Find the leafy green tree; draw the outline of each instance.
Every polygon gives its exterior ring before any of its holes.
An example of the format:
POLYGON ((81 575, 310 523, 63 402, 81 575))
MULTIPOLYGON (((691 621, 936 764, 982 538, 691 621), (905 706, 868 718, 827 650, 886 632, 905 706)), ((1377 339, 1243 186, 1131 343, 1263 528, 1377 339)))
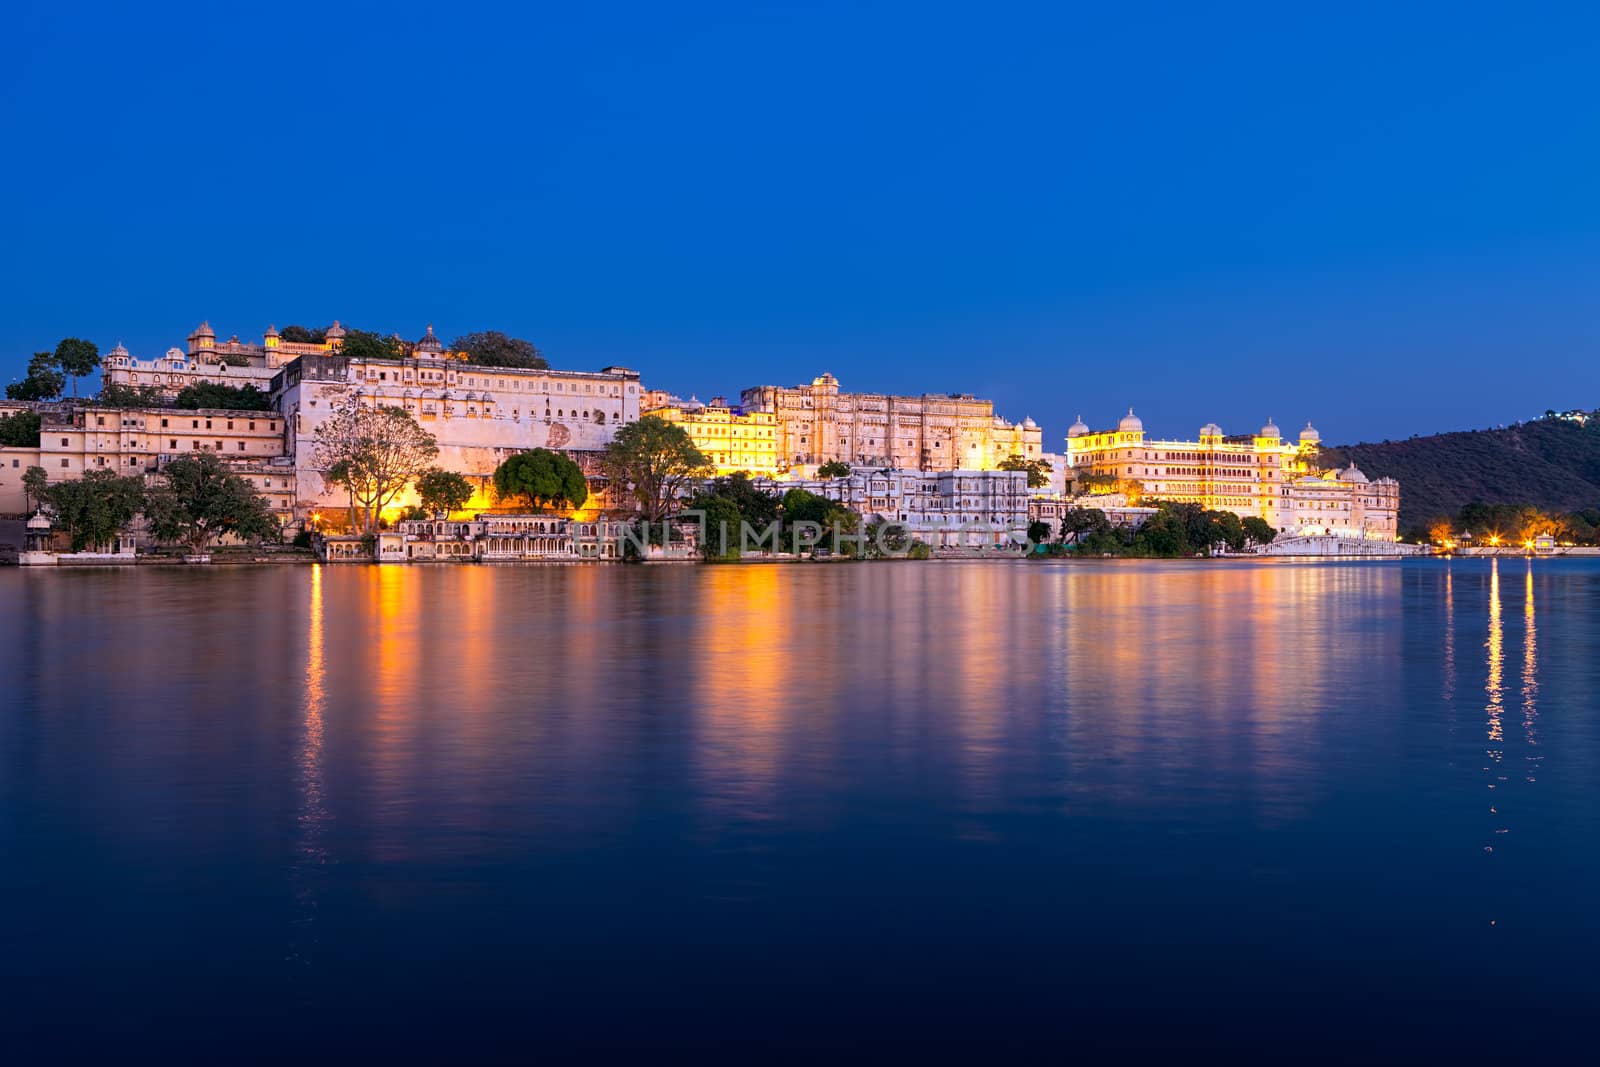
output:
POLYGON ((217 409, 251 411, 271 411, 271 396, 252 384, 237 387, 211 382, 201 382, 186 387, 179 392, 173 401, 173 406, 182 409, 217 409))
POLYGON ((601 465, 612 485, 619 491, 632 497, 637 515, 648 521, 660 521, 674 511, 680 493, 692 479, 709 477, 712 470, 710 462, 682 427, 654 415, 648 415, 621 428, 602 453, 601 465))
POLYGON ((534 507, 579 508, 588 498, 587 481, 580 467, 568 457, 548 449, 537 448, 510 456, 496 469, 493 478, 497 493, 503 498, 526 497, 534 507))
POLYGON ((54 483, 45 490, 44 499, 54 512, 58 526, 70 536, 73 552, 103 548, 141 511, 144 501, 144 487, 138 477, 123 477, 110 470, 94 470, 85 473, 81 478, 54 483))
POLYGON ((499 331, 493 330, 466 334, 456 338, 450 346, 452 351, 465 352, 468 361, 476 365, 531 369, 545 369, 549 364, 534 344, 523 339, 511 337, 499 331))
POLYGON ((764 490, 755 485, 747 473, 741 471, 716 479, 702 496, 713 495, 731 501, 739 512, 742 521, 758 532, 764 531, 778 516, 779 497, 775 494, 764 490))
POLYGON ((58 343, 54 353, 56 362, 61 371, 72 378, 73 396, 77 398, 77 380, 92 373, 99 368, 101 361, 98 348, 93 342, 78 338, 65 338, 58 343))
POLYGON ((357 408, 343 410, 317 427, 311 442, 313 466, 349 490, 353 503, 359 506, 366 533, 376 532, 383 507, 430 466, 439 452, 435 438, 421 427, 406 410, 392 407, 357 408))
POLYGON ((217 360, 220 365, 235 367, 242 367, 249 366, 250 362, 249 357, 242 353, 234 352, 223 352, 218 355, 217 360))
POLYGON ((1208 539, 1201 547, 1208 550, 1215 544, 1224 544, 1230 551, 1239 552, 1244 546, 1246 536, 1240 516, 1231 511, 1219 510, 1204 513, 1209 524, 1208 539))
POLYGON ((1060 538, 1063 543, 1084 541, 1090 535, 1111 533, 1112 527, 1110 520, 1102 510, 1091 508, 1073 508, 1064 513, 1060 530, 1060 538))
POLYGON ((282 330, 279 335, 281 341, 290 343, 311 344, 323 344, 326 340, 326 328, 313 329, 300 325, 289 325, 282 330))
POLYGON ((49 485, 47 472, 43 467, 35 465, 27 468, 21 479, 25 497, 25 506, 30 512, 39 505, 46 502, 49 485))
POLYGON ((425 472, 418 478, 415 486, 424 512, 446 514, 463 509, 473 496, 474 488, 470 480, 457 472, 434 468, 425 472))
POLYGON ((98 406, 113 408, 158 407, 172 406, 163 396, 158 388, 149 385, 131 386, 113 382, 103 382, 100 393, 94 402, 98 406))
POLYGON ((733 560, 741 556, 741 515, 736 505, 728 498, 715 495, 703 495, 695 500, 693 507, 703 512, 700 549, 702 556, 706 561, 733 560))
POLYGON ((368 331, 348 328, 338 350, 340 354, 353 359, 397 360, 409 356, 409 346, 397 336, 384 336, 368 331))
POLYGON ((1044 544, 1050 540, 1052 530, 1050 522, 1040 520, 1033 520, 1027 525, 1027 539, 1034 544, 1044 544))
POLYGON ((1052 468, 1049 462, 1043 459, 1026 459, 1019 454, 1014 453, 1003 459, 996 468, 1003 471, 1023 471, 1027 473, 1027 486, 1031 489, 1045 488, 1049 485, 1052 468))
POLYGON ((1278 531, 1263 519, 1257 516, 1249 516, 1242 520, 1243 532, 1248 539, 1259 545, 1269 544, 1275 539, 1278 531))
POLYGON ((847 463, 837 460, 833 460, 823 464, 818 468, 817 475, 819 479, 825 480, 848 477, 852 473, 852 469, 847 463))
POLYGON ((1141 526, 1135 537, 1135 546, 1141 554, 1159 557, 1178 557, 1192 554, 1185 522, 1179 514, 1169 508, 1162 507, 1141 526))
POLYGON ((30 359, 26 375, 22 381, 7 384, 5 392, 8 399, 26 401, 48 401, 60 397, 65 388, 66 376, 61 370, 54 352, 36 352, 30 359))
POLYGON ((174 459, 162 468, 165 484, 148 492, 144 508, 153 534, 159 541, 184 544, 193 553, 199 554, 224 534, 255 541, 282 540, 281 526, 272 515, 267 501, 246 479, 232 473, 215 453, 203 452, 174 459))
POLYGON ((800 488, 794 488, 785 493, 781 503, 782 518, 787 529, 785 535, 789 536, 799 523, 815 523, 822 529, 822 536, 813 550, 827 548, 835 552, 853 554, 854 542, 843 541, 844 536, 860 530, 861 518, 858 513, 834 501, 800 488))
POLYGON ((40 444, 40 430, 42 419, 38 412, 24 410, 0 417, 0 446, 20 448, 38 448, 40 444))

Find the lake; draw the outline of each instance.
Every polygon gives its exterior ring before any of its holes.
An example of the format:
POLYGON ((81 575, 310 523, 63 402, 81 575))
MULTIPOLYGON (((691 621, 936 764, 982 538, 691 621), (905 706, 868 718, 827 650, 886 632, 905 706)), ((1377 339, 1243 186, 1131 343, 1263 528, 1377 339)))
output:
POLYGON ((4 859, 0 962, 7 1047, 43 1053, 252 1058, 482 1059, 665 1048, 731 1060, 792 1054, 1065 1058, 1094 1051, 1229 1050, 1248 1058, 1553 1055, 1584 1026, 1600 989, 1600 561, 1510 559, 1394 562, 1056 562, 702 566, 156 567, 0 572, 0 854, 4 859))

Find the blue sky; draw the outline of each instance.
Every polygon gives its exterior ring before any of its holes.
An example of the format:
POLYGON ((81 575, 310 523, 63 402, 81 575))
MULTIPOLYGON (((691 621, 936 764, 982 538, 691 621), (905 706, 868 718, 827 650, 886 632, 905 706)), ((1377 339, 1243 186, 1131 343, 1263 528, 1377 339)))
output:
POLYGON ((652 386, 705 396, 833 371, 849 389, 980 392, 1011 418, 1036 417, 1053 448, 1079 411, 1098 426, 1133 404, 1153 432, 1183 434, 1214 418, 1231 431, 1314 419, 1329 440, 1372 439, 1503 423, 1556 406, 1599 406, 1600 15, 1586 5, 956 5, 860 3, 698 5, 43 5, 9 8, 0 38, 0 200, 6 205, 0 287, 0 379, 18 376, 30 352, 71 333, 154 356, 206 317, 221 335, 332 320, 414 336, 495 327, 535 340, 558 367, 635 366, 652 386))

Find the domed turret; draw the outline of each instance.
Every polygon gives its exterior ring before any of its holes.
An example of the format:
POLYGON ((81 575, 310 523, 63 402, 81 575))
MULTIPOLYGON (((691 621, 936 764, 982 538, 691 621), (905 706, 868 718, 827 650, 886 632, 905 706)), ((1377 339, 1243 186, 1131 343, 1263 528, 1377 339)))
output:
POLYGON ((1270 416, 1265 425, 1263 425, 1258 434, 1259 437, 1270 439, 1278 439, 1282 436, 1280 431, 1270 416))
POLYGON ((129 360, 129 353, 125 346, 119 341, 117 345, 109 352, 107 359, 108 362, 119 363, 129 360))
POLYGON ((1299 434, 1299 441, 1303 444, 1320 444, 1320 433, 1308 422, 1306 426, 1299 434))
POLYGON ((207 322, 203 321, 187 339, 189 350, 192 353, 215 347, 215 334, 207 322))
POLYGON ((1200 428, 1200 436, 1202 439, 1214 437, 1223 437, 1223 431, 1219 424, 1213 422, 1209 422, 1200 428))
POLYGON ((1119 432, 1136 433, 1142 433, 1144 428, 1142 422, 1134 413, 1132 407, 1130 407, 1127 415, 1120 420, 1118 426, 1119 432))
POLYGON ((424 337, 415 344, 415 353, 422 354, 436 355, 443 352, 443 345, 435 336, 431 324, 428 324, 424 337))
POLYGON ((1338 479, 1342 481, 1358 483, 1367 483, 1369 480, 1365 474, 1356 467, 1353 462, 1349 466, 1338 473, 1338 479))
POLYGON ((1073 438, 1089 433, 1089 427, 1084 423, 1080 413, 1075 421, 1069 428, 1067 435, 1068 438, 1073 438))
POLYGON ((346 332, 337 318, 333 323, 325 332, 325 339, 329 342, 335 345, 345 337, 346 332))
POLYGON ((1028 430, 1038 429, 1038 425, 1031 417, 1025 417, 1024 422, 1021 424, 1023 429, 1028 430))

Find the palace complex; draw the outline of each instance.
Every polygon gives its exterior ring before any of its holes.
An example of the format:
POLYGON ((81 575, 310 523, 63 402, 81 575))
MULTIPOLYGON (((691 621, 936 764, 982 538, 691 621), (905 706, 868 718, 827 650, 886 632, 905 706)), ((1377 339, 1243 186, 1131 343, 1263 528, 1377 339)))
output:
POLYGON ((807 384, 793 387, 759 386, 742 391, 742 410, 775 415, 779 458, 800 474, 833 460, 855 465, 917 470, 993 470, 1011 454, 1033 459, 1042 455, 1042 433, 1031 417, 1016 425, 994 414, 993 403, 967 394, 927 394, 916 396, 840 392, 839 380, 827 372, 807 384))
MULTIPOLYGON (((1112 429, 1092 430, 1079 419, 1068 432, 1065 455, 1046 454, 1033 419, 1014 424, 995 414, 993 403, 968 394, 893 395, 843 392, 831 373, 794 388, 760 386, 744 390, 737 406, 719 397, 706 403, 644 388, 638 372, 615 364, 593 372, 487 366, 470 362, 428 331, 395 359, 346 354, 346 331, 336 322, 325 331, 293 335, 322 340, 290 342, 270 327, 259 343, 221 342, 204 322, 188 338, 188 347, 144 363, 118 345, 104 362, 104 383, 154 391, 168 401, 188 385, 256 385, 269 395, 271 411, 186 410, 149 400, 125 409, 75 402, 0 402, 0 411, 37 411, 41 427, 37 447, 0 447, 0 514, 25 511, 22 474, 39 466, 52 482, 100 469, 156 478, 165 462, 201 451, 215 453, 263 494, 286 527, 348 507, 349 495, 326 484, 313 445, 318 428, 344 410, 390 407, 406 410, 438 443, 437 467, 470 476, 480 491, 462 512, 481 516, 446 538, 445 528, 411 523, 384 542, 389 558, 502 558, 584 558, 582 533, 614 503, 604 487, 562 525, 529 516, 494 519, 490 476, 508 456, 539 446, 566 453, 591 476, 615 431, 649 413, 683 429, 720 476, 743 471, 772 492, 802 487, 877 520, 897 522, 936 547, 955 545, 953 530, 969 523, 989 526, 991 543, 1018 540, 1032 518, 1056 526, 1071 509, 1095 506, 1126 526, 1144 522, 1156 501, 1183 502, 1260 518, 1285 535, 1396 541, 1400 486, 1392 479, 1370 480, 1356 468, 1324 469, 1319 434, 1310 426, 1288 440, 1270 420, 1254 434, 1231 435, 1209 422, 1194 440, 1151 440, 1131 410, 1112 429), (1030 490, 1027 472, 997 469, 1011 456, 1050 463, 1046 481, 1030 490), (818 468, 834 460, 853 468, 845 477, 817 479, 818 468)), ((418 500, 410 488, 387 508, 390 521, 418 500)))
POLYGON ((1142 422, 1130 409, 1113 430, 1092 430, 1079 419, 1067 432, 1067 459, 1074 471, 1103 477, 1102 491, 1197 505, 1261 518, 1276 529, 1294 535, 1326 535, 1392 541, 1398 538, 1399 484, 1391 478, 1371 481, 1355 467, 1330 471, 1319 466, 1320 436, 1309 423, 1294 441, 1286 441, 1271 419, 1254 435, 1227 435, 1215 422, 1202 427, 1197 440, 1147 440, 1142 422))

